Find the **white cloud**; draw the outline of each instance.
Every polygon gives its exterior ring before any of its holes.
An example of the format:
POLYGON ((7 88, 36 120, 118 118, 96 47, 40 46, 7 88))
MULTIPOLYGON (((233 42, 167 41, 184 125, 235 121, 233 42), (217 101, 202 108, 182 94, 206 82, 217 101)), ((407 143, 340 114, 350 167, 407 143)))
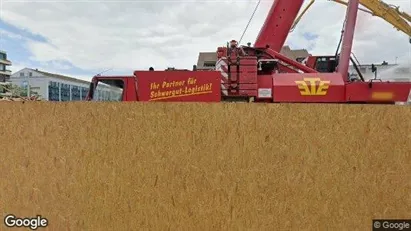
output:
MULTIPOLYGON (((105 69, 114 68, 110 73, 126 72, 131 74, 133 69, 147 69, 152 66, 159 70, 168 67, 189 68, 196 63, 199 51, 215 51, 218 46, 224 46, 226 42, 232 39, 239 39, 253 11, 257 1, 138 1, 134 2, 74 1, 60 1, 40 2, 29 1, 25 2, 3 2, 2 18, 7 22, 46 38, 48 43, 27 40, 27 48, 33 53, 31 60, 43 62, 53 61, 59 63, 65 60, 80 68, 98 72, 105 69)), ((395 57, 411 61, 411 46, 406 35, 393 29, 391 25, 381 19, 364 13, 359 13, 353 51, 361 63, 380 62, 384 60, 394 63, 395 57)), ((294 32, 290 34, 287 43, 293 44, 292 48, 312 47, 311 53, 321 55, 334 54, 339 40, 346 7, 329 1, 317 1, 302 19, 294 32), (308 32, 319 35, 318 39, 311 41, 304 39, 303 34, 308 32)), ((254 41, 273 1, 263 0, 242 42, 254 41)), ((386 1, 387 3, 400 6, 403 11, 411 12, 410 0, 386 1)))
POLYGON ((45 66, 47 67, 48 66, 59 69, 60 70, 67 70, 71 69, 71 66, 66 64, 62 62, 57 60, 52 60, 54 61, 49 62, 44 65, 45 66))

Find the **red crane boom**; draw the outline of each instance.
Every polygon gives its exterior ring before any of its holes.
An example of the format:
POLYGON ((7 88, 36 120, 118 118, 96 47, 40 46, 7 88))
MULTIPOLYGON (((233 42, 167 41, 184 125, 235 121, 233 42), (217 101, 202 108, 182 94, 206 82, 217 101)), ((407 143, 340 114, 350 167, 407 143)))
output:
POLYGON ((359 9, 359 0, 350 0, 348 4, 344 29, 343 39, 341 49, 341 54, 338 66, 338 71, 343 77, 347 82, 348 80, 348 73, 349 65, 352 49, 353 40, 354 36, 356 22, 358 9, 359 9))
POLYGON ((290 30, 293 25, 294 21, 303 5, 304 0, 286 0, 284 1, 274 1, 271 8, 261 29, 254 45, 256 47, 263 48, 269 46, 273 50, 279 52, 283 46, 288 36, 290 30))

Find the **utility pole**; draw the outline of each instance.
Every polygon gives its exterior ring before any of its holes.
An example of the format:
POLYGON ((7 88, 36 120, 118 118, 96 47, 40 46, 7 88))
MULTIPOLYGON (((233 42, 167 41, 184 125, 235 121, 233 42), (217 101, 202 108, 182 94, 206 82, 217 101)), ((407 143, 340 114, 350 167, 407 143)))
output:
POLYGON ((26 79, 27 85, 27 97, 30 98, 30 79, 29 81, 30 76, 28 75, 26 79))

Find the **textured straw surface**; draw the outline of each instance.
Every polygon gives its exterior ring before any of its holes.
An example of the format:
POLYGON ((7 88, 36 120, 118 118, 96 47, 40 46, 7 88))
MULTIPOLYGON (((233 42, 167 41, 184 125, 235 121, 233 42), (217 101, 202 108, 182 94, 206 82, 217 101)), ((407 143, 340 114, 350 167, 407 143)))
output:
POLYGON ((23 103, 1 102, 2 119, 0 126, 1 141, 0 182, 0 208, 4 214, 13 213, 21 217, 41 215, 49 220, 50 224, 47 230, 108 230, 204 230, 371 230, 373 218, 411 218, 411 108, 406 106, 266 104, 86 103, 27 102, 23 103))

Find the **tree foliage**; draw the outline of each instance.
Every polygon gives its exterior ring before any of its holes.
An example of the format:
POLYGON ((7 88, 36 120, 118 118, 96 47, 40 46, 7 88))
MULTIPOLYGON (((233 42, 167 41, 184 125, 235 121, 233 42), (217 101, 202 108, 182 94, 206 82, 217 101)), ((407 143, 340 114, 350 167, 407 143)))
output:
POLYGON ((41 100, 40 97, 37 92, 31 91, 30 92, 30 96, 29 98, 27 93, 28 93, 27 89, 11 83, 0 83, 0 99, 2 100, 17 101, 25 100, 23 101, 36 101, 41 100))

